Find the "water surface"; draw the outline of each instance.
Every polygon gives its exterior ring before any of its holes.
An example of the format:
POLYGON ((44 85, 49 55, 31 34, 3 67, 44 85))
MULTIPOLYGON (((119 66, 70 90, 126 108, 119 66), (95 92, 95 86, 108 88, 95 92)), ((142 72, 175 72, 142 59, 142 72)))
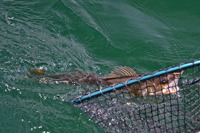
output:
POLYGON ((81 111, 63 100, 63 95, 76 92, 76 88, 68 85, 60 84, 40 84, 33 78, 26 77, 30 67, 36 67, 47 72, 54 73, 60 73, 72 70, 74 68, 78 68, 84 71, 93 72, 101 76, 108 74, 117 66, 128 66, 134 69, 138 73, 149 73, 174 65, 196 59, 200 57, 200 31, 200 17, 199 2, 184 2, 148 0, 141 1, 137 0, 118 0, 114 1, 102 0, 46 0, 40 1, 31 0, 27 1, 23 0, 4 0, 0 2, 0 102, 1 113, 0 128, 0 132, 87 132, 102 132, 100 128, 87 116, 81 111))

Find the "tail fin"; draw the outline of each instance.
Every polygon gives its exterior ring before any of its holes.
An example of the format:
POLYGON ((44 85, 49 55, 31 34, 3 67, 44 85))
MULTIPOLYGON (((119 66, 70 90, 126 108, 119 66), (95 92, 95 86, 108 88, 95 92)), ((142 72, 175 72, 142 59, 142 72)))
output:
POLYGON ((34 75, 47 75, 47 73, 40 70, 35 69, 31 67, 30 69, 30 73, 34 75))

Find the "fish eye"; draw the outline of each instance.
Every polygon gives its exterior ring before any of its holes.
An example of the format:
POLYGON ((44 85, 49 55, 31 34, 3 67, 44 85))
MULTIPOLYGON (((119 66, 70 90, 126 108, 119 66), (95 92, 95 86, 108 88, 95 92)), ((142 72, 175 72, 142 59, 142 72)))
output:
POLYGON ((165 79, 160 82, 164 84, 168 83, 168 81, 169 80, 165 79))

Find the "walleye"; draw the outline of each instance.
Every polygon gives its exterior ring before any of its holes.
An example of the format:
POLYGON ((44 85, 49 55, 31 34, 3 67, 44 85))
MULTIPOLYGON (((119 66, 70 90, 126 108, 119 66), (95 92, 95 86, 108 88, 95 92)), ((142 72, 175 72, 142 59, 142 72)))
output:
MULTIPOLYGON (((145 74, 137 74, 134 70, 129 67, 124 66, 126 67, 119 66, 121 67, 118 67, 112 71, 111 70, 111 74, 101 77, 97 76, 96 74, 92 73, 85 72, 78 69, 77 70, 76 68, 74 72, 68 72, 60 74, 51 74, 38 70, 31 68, 31 74, 42 75, 46 76, 44 77, 48 77, 51 79, 42 78, 38 78, 39 81, 43 81, 47 82, 52 81, 58 83, 67 83, 67 84, 76 86, 80 84, 87 85, 92 85, 100 87, 101 86, 105 86, 103 87, 114 85, 120 83, 125 82, 131 79, 138 79, 144 75, 145 74)), ((158 95, 161 94, 173 94, 179 91, 178 83, 179 77, 183 72, 183 69, 181 72, 177 73, 166 74, 159 77, 155 77, 145 81, 134 84, 128 87, 128 88, 134 96, 158 95)))

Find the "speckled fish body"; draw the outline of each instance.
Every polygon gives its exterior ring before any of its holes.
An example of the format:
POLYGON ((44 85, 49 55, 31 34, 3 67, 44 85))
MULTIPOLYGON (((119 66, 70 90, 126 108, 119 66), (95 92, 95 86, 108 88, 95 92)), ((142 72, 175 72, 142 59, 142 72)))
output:
MULTIPOLYGON (((140 74, 136 74, 136 72, 129 67, 124 66, 126 67, 118 67, 112 71, 110 72, 112 73, 103 77, 100 77, 93 73, 90 73, 84 72, 78 69, 75 69, 75 72, 69 72, 61 74, 51 74, 41 71, 42 70, 31 69, 31 73, 34 74, 45 75, 43 76, 48 77, 51 79, 40 78, 37 80, 42 81, 42 80, 47 82, 51 80, 55 82, 56 83, 66 83, 70 85, 76 85, 74 86, 81 84, 87 85, 104 86, 104 87, 114 85, 120 83, 125 82, 131 79, 137 79, 144 75, 140 74)), ((159 77, 155 77, 146 81, 131 85, 128 88, 132 94, 132 95, 139 96, 153 95, 168 94, 173 94, 179 91, 178 82, 179 78, 179 74, 175 74, 171 73, 173 74, 164 75, 159 77)))

